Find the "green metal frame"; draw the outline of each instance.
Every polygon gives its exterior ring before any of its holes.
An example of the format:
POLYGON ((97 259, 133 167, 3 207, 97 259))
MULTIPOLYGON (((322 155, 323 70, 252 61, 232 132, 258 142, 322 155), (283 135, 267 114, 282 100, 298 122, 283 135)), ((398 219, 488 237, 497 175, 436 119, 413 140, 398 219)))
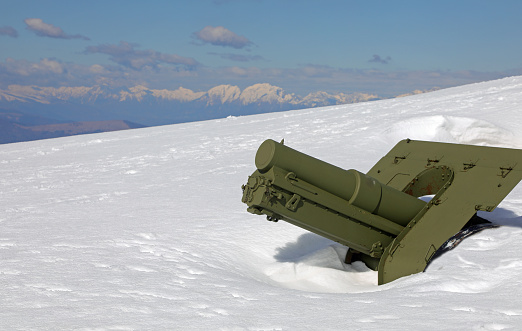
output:
POLYGON ((407 140, 402 140, 367 173, 385 184, 412 195, 417 196, 436 194, 425 207, 385 250, 379 264, 379 284, 387 283, 401 277, 423 271, 439 247, 448 239, 459 231, 478 210, 492 212, 498 205, 522 179, 522 150, 407 140), (443 173, 430 178, 426 177, 432 171, 440 171, 443 173))

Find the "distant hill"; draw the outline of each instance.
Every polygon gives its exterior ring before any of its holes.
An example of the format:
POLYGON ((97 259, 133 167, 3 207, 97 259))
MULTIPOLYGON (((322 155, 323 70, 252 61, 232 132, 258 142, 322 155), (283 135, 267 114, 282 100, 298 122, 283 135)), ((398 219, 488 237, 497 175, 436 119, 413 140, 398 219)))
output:
POLYGON ((146 127, 142 125, 122 120, 94 121, 62 123, 52 119, 24 114, 11 111, 0 110, 0 144, 11 143, 61 137, 66 136, 95 133, 123 130, 146 127))

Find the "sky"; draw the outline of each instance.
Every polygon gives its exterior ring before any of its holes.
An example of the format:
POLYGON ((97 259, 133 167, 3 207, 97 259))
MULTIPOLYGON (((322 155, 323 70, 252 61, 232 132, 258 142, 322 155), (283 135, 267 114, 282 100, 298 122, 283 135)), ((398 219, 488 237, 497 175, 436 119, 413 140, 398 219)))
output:
POLYGON ((437 87, 446 87, 522 74, 522 38, 521 1, 339 1, 333 0, 311 1, 270 0, 126 1, 70 1, 0 0, 0 89, 15 84, 59 87, 104 85, 115 89, 140 85, 158 89, 188 88, 197 91, 204 91, 221 84, 237 85, 242 88, 258 83, 268 83, 281 87, 288 92, 303 95, 314 91, 375 93, 384 96, 437 87))

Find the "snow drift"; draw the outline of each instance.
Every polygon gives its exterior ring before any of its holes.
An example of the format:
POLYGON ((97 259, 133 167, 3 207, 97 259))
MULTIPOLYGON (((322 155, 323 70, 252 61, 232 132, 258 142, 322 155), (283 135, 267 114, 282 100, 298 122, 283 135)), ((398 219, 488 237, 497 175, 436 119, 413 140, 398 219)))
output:
POLYGON ((306 329, 467 329, 488 330, 517 329, 522 323, 522 310, 517 303, 522 292, 522 184, 517 187, 494 212, 480 215, 504 226, 476 234, 431 263, 427 271, 377 287, 376 273, 360 263, 345 265, 342 261, 347 248, 284 222, 271 223, 244 211, 240 188, 254 168, 254 156, 259 144, 267 138, 282 139, 291 147, 341 167, 366 171, 399 140, 405 138, 517 148, 522 148, 520 105, 522 101, 522 76, 458 87, 399 99, 268 114, 23 143, 0 146, 0 197, 3 203, 0 218, 0 329, 134 330, 143 329, 301 330, 306 329))

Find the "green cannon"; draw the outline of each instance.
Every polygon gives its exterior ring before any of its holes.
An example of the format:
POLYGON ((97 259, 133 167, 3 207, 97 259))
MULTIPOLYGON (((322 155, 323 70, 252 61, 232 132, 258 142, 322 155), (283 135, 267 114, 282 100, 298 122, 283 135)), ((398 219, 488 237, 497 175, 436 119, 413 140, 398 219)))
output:
POLYGON ((475 220, 477 211, 492 211, 522 179, 522 150, 501 148, 417 141, 407 139, 400 142, 366 174, 352 169, 345 170, 312 157, 272 140, 267 140, 261 144, 255 157, 256 170, 243 187, 242 202, 246 203, 248 212, 259 215, 266 215, 269 221, 283 220, 349 247, 345 262, 361 260, 370 268, 378 271, 378 285, 387 283, 402 277, 423 271, 439 248, 451 237, 475 220), (428 202, 421 200, 421 196, 432 196, 428 202))

